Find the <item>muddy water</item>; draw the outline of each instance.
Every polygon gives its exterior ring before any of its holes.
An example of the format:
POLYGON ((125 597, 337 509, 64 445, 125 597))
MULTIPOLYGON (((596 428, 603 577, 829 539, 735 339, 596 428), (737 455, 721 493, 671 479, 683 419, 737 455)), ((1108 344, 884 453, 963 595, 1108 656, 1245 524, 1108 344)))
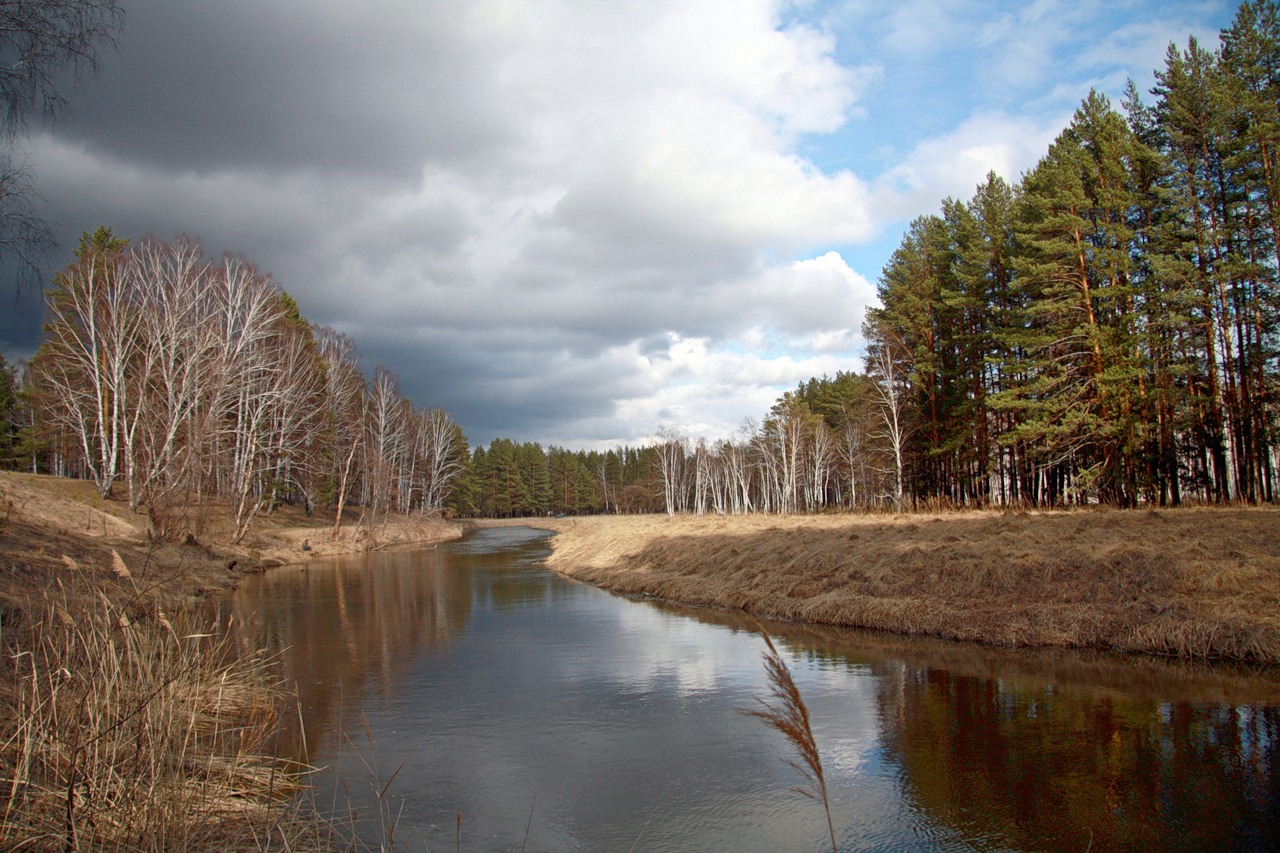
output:
MULTIPOLYGON (((780 735, 740 711, 767 694, 759 636, 732 616, 628 601, 561 578, 541 568, 545 533, 506 527, 423 552, 373 555, 275 571, 241 587, 230 604, 246 631, 246 642, 278 652, 302 699, 306 748, 313 763, 331 768, 317 782, 323 807, 358 814, 360 830, 376 844, 393 828, 396 849, 490 851, 829 850, 821 806, 791 789, 804 782, 786 762, 794 757, 780 735)), ((1066 654, 999 653, 955 645, 771 626, 810 709, 825 768, 841 850, 1135 850, 1280 849, 1280 675, 1066 654)))

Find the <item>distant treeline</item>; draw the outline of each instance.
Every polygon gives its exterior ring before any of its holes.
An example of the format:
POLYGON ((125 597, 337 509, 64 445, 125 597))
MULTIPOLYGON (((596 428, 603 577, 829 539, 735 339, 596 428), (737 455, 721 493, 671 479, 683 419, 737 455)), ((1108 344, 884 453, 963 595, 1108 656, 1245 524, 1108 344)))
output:
POLYGON ((396 376, 379 367, 370 383, 359 370, 353 341, 331 329, 307 324, 293 300, 239 255, 210 260, 193 240, 145 240, 131 245, 104 228, 82 238, 73 263, 55 278, 47 299, 46 339, 28 365, 0 371, 1 451, 12 468, 94 479, 103 498, 120 492, 132 508, 147 510, 153 536, 164 540, 198 528, 209 500, 230 505, 238 541, 258 513, 284 501, 336 509, 335 527, 346 504, 357 504, 371 521, 390 511, 441 510, 467 460, 466 440, 443 410, 417 410, 399 393, 396 376))
POLYGON ((663 512, 682 513, 811 512, 829 508, 892 507, 892 466, 886 455, 877 388, 869 378, 841 372, 834 378, 813 379, 781 397, 762 421, 745 420, 737 437, 718 441, 694 440, 675 428, 662 427, 657 438, 640 447, 621 446, 607 451, 575 451, 501 439, 473 450, 469 468, 460 481, 453 505, 462 514, 504 517, 554 514, 663 512))
POLYGON ((661 509, 661 490, 656 485, 655 448, 620 447, 607 451, 571 451, 554 446, 544 449, 539 443, 518 443, 505 439, 496 439, 487 447, 476 447, 451 502, 456 512, 470 516, 497 517, 519 517, 561 514, 654 512, 661 509))
POLYGON ((504 517, 605 512, 618 513, 655 512, 681 513, 812 512, 830 508, 894 507, 894 469, 885 435, 880 387, 868 377, 842 372, 831 378, 813 379, 782 395, 762 421, 745 420, 737 437, 718 441, 692 440, 676 428, 662 428, 657 439, 637 448, 622 446, 606 451, 574 451, 501 439, 473 450, 469 470, 462 476, 453 504, 462 514, 504 517))

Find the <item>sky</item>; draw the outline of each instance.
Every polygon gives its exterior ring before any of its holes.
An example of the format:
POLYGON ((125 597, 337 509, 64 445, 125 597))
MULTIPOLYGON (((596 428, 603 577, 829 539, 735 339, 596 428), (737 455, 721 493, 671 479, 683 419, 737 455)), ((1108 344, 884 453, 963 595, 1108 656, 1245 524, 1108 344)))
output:
MULTIPOLYGON (((579 450, 643 445, 665 426, 708 439, 728 438, 806 378, 862 369, 861 326, 882 269, 912 218, 938 212, 946 196, 966 200, 991 169, 1013 182, 1036 163, 1092 88, 1118 101, 1128 78, 1147 92, 1170 44, 1196 37, 1211 49, 1236 12, 1235 2, 1147 0, 791 0, 217 0, 121 0, 127 19, 117 48, 104 53, 100 75, 68 83, 69 109, 56 123, 33 126, 25 155, 41 197, 37 206, 60 240, 49 274, 67 264, 80 234, 106 224, 117 236, 196 237, 211 258, 230 250, 244 255, 294 297, 306 318, 352 336, 367 374, 380 364, 393 371, 414 405, 448 410, 474 446, 501 437, 579 450)), ((40 305, 9 296, 0 316, 0 349, 10 361, 30 355, 40 340, 40 305)))

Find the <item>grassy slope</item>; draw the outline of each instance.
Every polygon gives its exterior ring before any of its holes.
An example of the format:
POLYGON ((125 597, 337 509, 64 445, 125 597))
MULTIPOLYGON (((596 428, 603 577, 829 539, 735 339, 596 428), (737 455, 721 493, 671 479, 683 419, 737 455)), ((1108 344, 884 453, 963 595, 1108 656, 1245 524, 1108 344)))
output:
POLYGON ((976 512, 939 515, 704 518, 614 517, 557 522, 550 566, 563 573, 623 594, 647 595, 694 605, 740 609, 770 618, 873 629, 1010 646, 1080 647, 1183 657, 1280 663, 1280 509, 1199 508, 1167 511, 1015 513, 976 512))

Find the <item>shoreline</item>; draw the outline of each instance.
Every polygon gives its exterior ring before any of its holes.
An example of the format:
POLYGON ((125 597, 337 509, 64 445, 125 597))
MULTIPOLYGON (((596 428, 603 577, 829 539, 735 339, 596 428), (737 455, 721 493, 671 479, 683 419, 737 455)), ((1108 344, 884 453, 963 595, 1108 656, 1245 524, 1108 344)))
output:
POLYGON ((232 524, 228 513, 218 507, 204 508, 202 517, 191 521, 201 532, 180 543, 150 543, 147 538, 145 513, 131 513, 120 499, 102 500, 88 481, 0 471, 0 558, 11 565, 10 577, 0 582, 0 599, 9 599, 34 583, 39 585, 64 568, 64 554, 92 572, 110 575, 114 550, 140 579, 160 585, 169 602, 179 604, 233 587, 241 577, 284 565, 303 564, 315 558, 422 546, 458 538, 466 531, 466 523, 421 516, 388 515, 375 526, 361 525, 358 512, 348 512, 337 538, 332 536, 332 514, 305 515, 299 508, 286 506, 258 516, 240 544, 231 541, 232 524))
MULTIPOLYGON (((548 569, 619 594, 652 598, 699 609, 742 612, 791 624, 874 630, 885 637, 916 636, 994 647, 1092 650, 1156 656, 1210 666, 1224 661, 1268 668, 1280 662, 1280 507, 1159 510, 991 511, 900 515, 731 516, 601 516, 458 521, 396 516, 373 530, 348 519, 339 538, 331 539, 332 518, 285 507, 259 517, 243 543, 226 544, 229 519, 207 509, 198 540, 156 546, 146 542, 144 515, 130 513, 121 501, 101 501, 87 482, 0 472, 0 633, 6 645, 6 682, 0 701, 10 725, 0 740, 27 757, 25 791, 0 818, 0 844, 63 831, 68 756, 50 744, 95 741, 120 733, 120 755, 139 743, 190 742, 156 737, 140 713, 113 723, 119 692, 90 701, 103 663, 124 652, 136 707, 173 694, 173 709, 214 720, 234 710, 237 744, 210 735, 198 757, 161 755, 134 766, 187 768, 235 763, 227 800, 190 774, 115 786, 117 790, 166 792, 166 821, 191 812, 192 797, 207 797, 198 829, 220 834, 206 846, 217 846, 248 828, 292 820, 298 849, 325 849, 328 828, 307 817, 282 787, 257 783, 282 771, 269 747, 287 688, 254 650, 228 647, 210 652, 199 638, 212 636, 193 620, 199 600, 231 588, 246 575, 339 554, 418 547, 459 537, 472 528, 515 525, 551 530, 548 569), (172 648, 174 677, 199 676, 175 692, 177 681, 147 682, 152 657, 172 648), (39 657, 39 671, 69 673, 42 701, 25 704, 39 657), (31 719, 51 710, 42 734, 31 719)), ((89 812, 83 831, 108 828, 107 812, 89 812)), ((98 770, 105 781, 121 762, 111 755, 98 770)), ((111 808, 148 809, 152 801, 111 808)))
POLYGON ((1280 665, 1280 509, 1227 507, 1160 510, 979 511, 882 516, 620 516, 522 520, 528 525, 553 530, 548 568, 621 595, 657 598, 689 606, 733 610, 785 622, 863 629, 1012 648, 1072 648, 1203 661, 1280 665))

